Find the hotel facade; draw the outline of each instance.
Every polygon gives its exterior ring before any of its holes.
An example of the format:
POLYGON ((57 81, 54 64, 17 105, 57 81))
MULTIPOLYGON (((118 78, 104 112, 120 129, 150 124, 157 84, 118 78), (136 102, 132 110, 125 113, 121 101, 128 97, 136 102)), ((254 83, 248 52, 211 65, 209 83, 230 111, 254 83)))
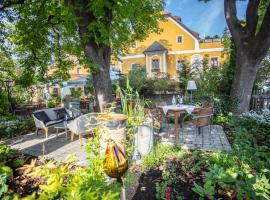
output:
POLYGON ((162 29, 162 33, 150 33, 148 37, 143 41, 137 41, 131 45, 130 49, 122 56, 118 56, 119 59, 113 62, 111 67, 119 69, 125 74, 132 70, 133 70, 140 66, 145 67, 148 77, 153 77, 157 74, 165 74, 173 79, 178 78, 178 71, 181 71, 181 66, 183 62, 190 64, 191 68, 196 64, 200 63, 204 57, 208 58, 210 66, 217 67, 224 62, 226 56, 223 52, 223 46, 220 39, 214 39, 204 40, 200 39, 199 34, 191 30, 181 22, 181 18, 177 16, 173 16, 169 13, 165 13, 166 17, 166 21, 160 21, 158 26, 162 29))

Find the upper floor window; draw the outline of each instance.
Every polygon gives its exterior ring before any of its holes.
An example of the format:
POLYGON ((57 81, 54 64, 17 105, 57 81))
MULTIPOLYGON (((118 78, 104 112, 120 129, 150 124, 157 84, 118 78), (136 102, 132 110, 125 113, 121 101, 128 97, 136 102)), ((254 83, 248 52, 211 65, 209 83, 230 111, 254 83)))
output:
POLYGON ((134 42, 131 44, 131 48, 136 48, 137 47, 136 42, 134 42))
POLYGON ((177 39, 177 43, 183 43, 183 37, 184 36, 181 35, 177 36, 176 41, 177 39))
POLYGON ((158 58, 154 58, 153 60, 152 58, 152 65, 151 72, 160 72, 159 61, 159 59, 158 58))
POLYGON ((82 74, 82 69, 83 68, 79 67, 77 69, 77 74, 82 74))
POLYGON ((215 67, 219 66, 218 57, 211 57, 210 61, 210 65, 214 67, 215 67))
POLYGON ((176 68, 177 71, 179 71, 183 70, 184 64, 185 66, 186 62, 184 59, 177 59, 176 68))
POLYGON ((132 70, 135 70, 140 68, 140 64, 138 63, 133 63, 131 67, 132 70))

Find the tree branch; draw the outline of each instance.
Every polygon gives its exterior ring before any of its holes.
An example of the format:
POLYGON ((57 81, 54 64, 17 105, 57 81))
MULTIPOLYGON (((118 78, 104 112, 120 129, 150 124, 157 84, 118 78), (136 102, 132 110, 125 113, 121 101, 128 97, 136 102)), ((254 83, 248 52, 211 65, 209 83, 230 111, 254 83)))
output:
POLYGON ((270 4, 269 4, 265 13, 263 21, 260 29, 258 33, 255 38, 255 47, 254 49, 258 50, 257 51, 253 53, 257 56, 261 55, 265 56, 270 47, 270 4))
POLYGON ((248 3, 246 13, 246 27, 245 25, 246 31, 246 37, 251 37, 255 36, 257 26, 259 17, 258 14, 258 7, 260 3, 260 0, 250 0, 248 3))
POLYGON ((237 44, 237 46, 240 46, 241 44, 241 40, 242 38, 241 33, 243 30, 243 29, 238 19, 237 18, 236 4, 235 0, 224 0, 224 4, 225 14, 226 21, 231 33, 234 40, 237 44))

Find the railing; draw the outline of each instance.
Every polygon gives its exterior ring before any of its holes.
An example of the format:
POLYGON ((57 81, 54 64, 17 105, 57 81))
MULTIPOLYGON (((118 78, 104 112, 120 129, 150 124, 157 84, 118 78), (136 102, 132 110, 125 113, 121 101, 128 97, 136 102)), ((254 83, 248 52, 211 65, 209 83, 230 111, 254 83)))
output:
POLYGON ((263 110, 264 109, 270 109, 270 94, 265 94, 263 91, 259 90, 254 90, 251 99, 250 110, 259 111, 263 110))

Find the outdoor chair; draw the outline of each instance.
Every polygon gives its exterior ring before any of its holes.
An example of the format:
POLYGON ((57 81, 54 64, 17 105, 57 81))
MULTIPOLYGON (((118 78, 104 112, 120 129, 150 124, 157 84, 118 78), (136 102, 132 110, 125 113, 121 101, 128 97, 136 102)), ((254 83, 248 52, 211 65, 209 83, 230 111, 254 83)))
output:
POLYGON ((48 137, 48 133, 49 127, 53 127, 55 125, 63 122, 66 121, 68 122, 74 119, 79 115, 79 111, 73 108, 69 110, 65 108, 47 108, 45 109, 39 110, 32 113, 32 116, 34 120, 36 128, 36 134, 38 135, 39 130, 44 130, 46 138, 48 137))
POLYGON ((82 146, 83 146, 83 142, 82 139, 83 135, 90 134, 92 133, 93 128, 95 128, 99 123, 97 119, 98 114, 96 113, 88 113, 90 114, 82 115, 76 118, 66 125, 71 133, 71 141, 75 140, 74 139, 74 136, 75 134, 79 136, 80 144, 82 146))
POLYGON ((184 124, 185 119, 190 118, 191 118, 191 121, 188 121, 188 125, 190 125, 194 127, 196 132, 196 137, 201 134, 203 134, 203 127, 206 127, 206 125, 209 129, 210 141, 212 144, 212 131, 210 123, 212 119, 213 115, 213 107, 205 107, 207 108, 201 107, 200 109, 196 110, 197 111, 189 115, 186 115, 183 121, 184 124))
MULTIPOLYGON (((157 117, 158 119, 163 119, 163 116, 167 125, 168 128, 170 120, 172 118, 174 118, 174 116, 171 112, 167 112, 167 114, 165 115, 162 108, 159 107, 165 106, 168 104, 164 101, 162 102, 160 102, 156 103, 156 109, 157 107, 156 113, 157 111, 157 117)), ((163 122, 161 120, 159 121, 163 122)))
POLYGON ((202 108, 206 108, 213 107, 213 104, 211 102, 207 101, 203 101, 202 103, 201 101, 201 106, 202 108))

